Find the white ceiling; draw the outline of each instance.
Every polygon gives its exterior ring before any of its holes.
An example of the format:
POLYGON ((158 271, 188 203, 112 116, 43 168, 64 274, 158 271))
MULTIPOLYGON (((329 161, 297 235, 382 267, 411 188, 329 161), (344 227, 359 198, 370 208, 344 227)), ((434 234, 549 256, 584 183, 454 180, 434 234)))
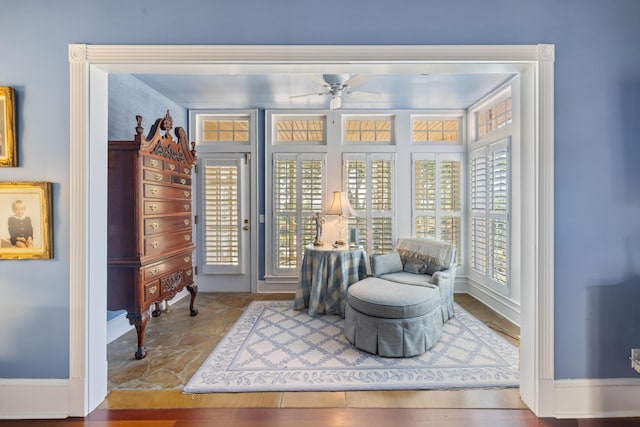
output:
MULTIPOLYGON (((134 74, 137 78, 155 90, 188 109, 254 108, 269 109, 329 109, 330 96, 313 96, 294 98, 290 96, 326 91, 321 85, 321 75, 296 72, 288 73, 279 72, 266 74, 134 74)), ((361 76, 365 81, 350 89, 357 91, 375 92, 381 94, 374 98, 343 95, 341 109, 465 109, 515 75, 505 70, 497 72, 410 74, 381 74, 361 76)))

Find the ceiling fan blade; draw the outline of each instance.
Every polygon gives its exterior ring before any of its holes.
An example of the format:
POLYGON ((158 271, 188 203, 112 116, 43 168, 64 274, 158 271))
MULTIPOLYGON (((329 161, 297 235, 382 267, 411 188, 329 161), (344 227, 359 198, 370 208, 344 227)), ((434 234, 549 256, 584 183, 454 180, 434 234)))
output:
POLYGON ((319 85, 323 87, 328 87, 329 84, 327 82, 322 76, 314 74, 304 74, 305 77, 319 85))
POLYGON ((337 109, 341 107, 341 97, 339 96, 335 96, 337 97, 332 97, 330 102, 330 106, 329 106, 331 110, 337 109))
POLYGON ((365 91, 350 91, 346 92, 346 94, 351 97, 356 98, 363 100, 367 100, 374 101, 379 99, 383 96, 382 95, 381 93, 365 91))
POLYGON ((352 88, 362 84, 371 79, 371 75, 361 74, 356 74, 352 76, 345 82, 344 81, 344 85, 347 85, 352 88))
POLYGON ((313 93, 310 93, 295 95, 290 96, 290 98, 298 98, 314 96, 322 96, 328 94, 325 92, 317 92, 313 93))

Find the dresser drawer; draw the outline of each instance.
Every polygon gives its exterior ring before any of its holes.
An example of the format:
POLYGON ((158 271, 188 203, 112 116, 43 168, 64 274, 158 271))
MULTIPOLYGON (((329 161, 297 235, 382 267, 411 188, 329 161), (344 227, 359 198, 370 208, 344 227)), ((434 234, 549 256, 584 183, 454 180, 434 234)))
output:
POLYGON ((189 176, 191 175, 191 168, 185 166, 180 164, 167 161, 165 161, 164 164, 164 170, 189 176))
POLYGON ((181 232, 146 237, 144 240, 144 250, 145 256, 158 255, 169 251, 178 250, 192 244, 191 227, 181 232))
POLYGON ((144 186, 144 194, 146 198, 155 198, 178 199, 191 199, 192 194, 191 189, 186 189, 157 184, 145 183, 144 186))
POLYGON ((144 232, 145 236, 170 232, 182 229, 187 229, 191 227, 192 221, 190 216, 180 216, 178 217, 145 218, 144 223, 144 232))
POLYGON ((191 178, 190 176, 180 175, 172 175, 171 178, 171 183, 174 184, 178 185, 191 186, 191 178))
POLYGON ((143 173, 143 180, 145 181, 159 183, 163 183, 172 184, 172 175, 166 173, 166 172, 149 169, 144 168, 143 173))
POLYGON ((175 255, 162 262, 143 268, 144 281, 153 280, 163 276, 170 272, 182 270, 192 269, 192 262, 193 258, 191 254, 187 253, 188 254, 175 255))
POLYGON ((193 275, 193 266, 191 265, 184 269, 184 277, 183 275, 184 284, 187 285, 191 284, 194 280, 193 275))
POLYGON ((191 200, 146 200, 144 203, 143 215, 159 215, 168 214, 191 213, 191 200))
POLYGON ((151 304, 161 299, 161 289, 159 280, 154 280, 149 282, 145 282, 144 287, 144 302, 147 307, 151 304))
POLYGON ((160 170, 164 170, 164 162, 160 159, 152 158, 144 155, 143 160, 143 164, 145 167, 152 168, 160 170))

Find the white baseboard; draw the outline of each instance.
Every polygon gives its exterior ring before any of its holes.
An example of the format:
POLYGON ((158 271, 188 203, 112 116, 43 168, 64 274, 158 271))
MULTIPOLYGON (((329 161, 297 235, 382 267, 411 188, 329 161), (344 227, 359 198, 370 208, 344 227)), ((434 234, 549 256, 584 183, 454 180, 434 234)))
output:
POLYGON ((554 398, 555 406, 553 411, 555 418, 590 418, 623 417, 640 417, 640 378, 623 378, 619 379, 592 379, 570 380, 554 380, 554 398))
POLYGON ((68 380, 64 379, 0 379, 0 419, 57 419, 69 417, 69 401, 68 380))
POLYGON ((455 291, 467 293, 472 296, 498 313, 519 327, 521 322, 520 306, 519 304, 495 292, 488 288, 478 284, 469 278, 456 277, 455 291))
MULTIPOLYGON (((118 316, 108 321, 107 322, 107 344, 108 344, 131 330, 135 327, 130 324, 125 312, 118 316)), ((180 300, 190 295, 186 289, 182 289, 169 303, 170 307, 180 300)), ((163 310, 165 307, 163 301, 160 306, 163 310)))
POLYGON ((112 342, 121 336, 128 332, 134 328, 130 323, 127 317, 127 313, 125 312, 107 321, 107 344, 112 342))

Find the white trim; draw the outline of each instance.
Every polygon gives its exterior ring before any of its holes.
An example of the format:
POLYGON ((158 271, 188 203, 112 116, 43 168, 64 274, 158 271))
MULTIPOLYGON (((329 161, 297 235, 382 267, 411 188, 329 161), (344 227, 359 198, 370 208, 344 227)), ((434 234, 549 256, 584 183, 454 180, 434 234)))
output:
POLYGON ((555 406, 553 412, 556 418, 594 418, 617 417, 640 417, 640 379, 630 378, 626 379, 599 379, 577 380, 555 380, 553 393, 555 406))
POLYGON ((0 379, 0 419, 57 419, 69 417, 69 412, 71 393, 69 393, 69 381, 61 379, 0 379))
POLYGON ((115 340, 128 332, 134 328, 130 323, 127 317, 127 313, 123 312, 117 316, 107 321, 107 344, 109 344, 115 340))
POLYGON ((89 126, 102 126, 107 119, 89 110, 89 105, 97 96, 106 99, 106 85, 89 86, 89 69, 98 69, 103 73, 192 73, 197 70, 218 73, 255 71, 264 73, 304 71, 386 73, 415 72, 419 73, 489 71, 528 73, 535 89, 529 94, 536 103, 528 130, 535 164, 532 169, 534 191, 528 204, 534 214, 529 224, 532 234, 527 252, 532 255, 530 265, 523 265, 523 276, 529 273, 530 281, 522 297, 523 317, 521 348, 530 355, 521 358, 521 393, 523 401, 539 416, 550 416, 553 412, 552 402, 543 398, 543 382, 553 380, 554 334, 553 325, 554 259, 553 152, 554 45, 393 46, 351 46, 347 45, 333 46, 207 46, 201 45, 165 46, 69 45, 70 77, 70 195, 70 223, 75 225, 70 230, 70 379, 80 384, 80 389, 69 398, 70 415, 84 416, 97 406, 106 392, 106 386, 93 387, 89 380, 105 381, 107 363, 88 363, 96 358, 96 351, 103 352, 107 344, 88 346, 88 338, 93 329, 104 329, 106 320, 102 310, 102 321, 90 314, 104 305, 106 278, 89 275, 89 261, 104 243, 99 230, 106 229, 106 224, 93 220, 92 209, 96 208, 89 196, 95 193, 90 177, 100 165, 95 165, 89 157, 89 146, 98 148, 107 141, 89 133, 89 126))
POLYGON ((486 305, 511 322, 520 327, 521 319, 521 315, 520 304, 499 293, 487 286, 477 282, 468 276, 465 283, 466 285, 464 288, 467 293, 486 305))

